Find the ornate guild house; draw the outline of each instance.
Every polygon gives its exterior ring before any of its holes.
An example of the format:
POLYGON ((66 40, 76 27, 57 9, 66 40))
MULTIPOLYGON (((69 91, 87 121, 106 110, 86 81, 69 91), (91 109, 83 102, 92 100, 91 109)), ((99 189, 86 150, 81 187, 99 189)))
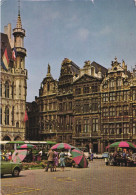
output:
POLYGON ((61 65, 60 76, 58 80, 54 80, 51 74, 51 66, 48 64, 47 74, 41 83, 41 86, 39 90, 39 96, 35 97, 35 101, 27 105, 28 114, 29 118, 27 126, 28 139, 34 140, 38 138, 38 140, 50 140, 58 142, 66 142, 82 148, 86 147, 88 151, 102 153, 107 145, 116 141, 127 140, 136 143, 136 80, 135 69, 131 72, 127 70, 127 66, 123 60, 122 64, 118 63, 117 58, 112 62, 110 70, 94 62, 86 61, 82 69, 69 59, 65 58, 61 65))

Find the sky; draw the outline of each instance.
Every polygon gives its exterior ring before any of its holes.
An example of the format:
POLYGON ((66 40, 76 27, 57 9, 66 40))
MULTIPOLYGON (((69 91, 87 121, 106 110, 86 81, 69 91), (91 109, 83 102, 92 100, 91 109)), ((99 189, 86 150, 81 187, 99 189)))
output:
MULTIPOLYGON (((118 62, 125 61, 130 71, 135 67, 136 63, 136 0, 20 0, 20 11, 22 23, 22 27, 26 30, 26 35, 24 45, 27 51, 26 64, 26 69, 28 70, 27 91, 27 102, 31 102, 35 100, 35 96, 39 97, 39 91, 42 80, 46 77, 48 63, 50 64, 52 77, 58 80, 60 75, 61 64, 64 58, 68 58, 78 65, 82 69, 86 60, 94 61, 107 68, 111 68, 111 61, 113 61, 116 55, 118 62)), ((12 29, 16 27, 18 11, 18 0, 1 0, 1 32, 4 32, 4 26, 11 22, 12 29)))

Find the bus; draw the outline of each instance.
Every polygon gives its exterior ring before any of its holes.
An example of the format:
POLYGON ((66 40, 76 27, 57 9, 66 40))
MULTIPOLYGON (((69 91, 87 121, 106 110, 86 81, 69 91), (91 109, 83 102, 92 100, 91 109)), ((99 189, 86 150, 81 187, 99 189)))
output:
POLYGON ((50 141, 32 141, 24 140, 26 141, 21 141, 17 140, 19 141, 0 141, 0 143, 1 151, 6 150, 11 150, 9 151, 13 150, 12 151, 17 149, 17 146, 25 144, 30 144, 35 145, 38 150, 46 150, 48 151, 50 147, 51 147, 56 144, 56 142, 50 141))

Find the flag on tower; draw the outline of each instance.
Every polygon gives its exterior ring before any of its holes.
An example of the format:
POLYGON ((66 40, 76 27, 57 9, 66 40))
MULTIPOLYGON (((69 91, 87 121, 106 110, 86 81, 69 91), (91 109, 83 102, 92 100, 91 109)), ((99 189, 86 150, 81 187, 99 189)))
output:
POLYGON ((15 62, 17 54, 16 49, 14 46, 12 53, 12 58, 15 62))
POLYGON ((6 48, 3 55, 2 59, 1 64, 4 70, 5 68, 6 72, 8 70, 9 60, 7 50, 7 48, 6 48))
POLYGON ((25 112, 24 121, 25 123, 28 119, 27 110, 25 112))

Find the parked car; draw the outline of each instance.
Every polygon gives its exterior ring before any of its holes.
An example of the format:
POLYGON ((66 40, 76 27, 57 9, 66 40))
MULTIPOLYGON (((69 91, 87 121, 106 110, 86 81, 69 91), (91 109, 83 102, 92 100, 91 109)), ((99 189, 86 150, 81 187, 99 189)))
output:
POLYGON ((6 174, 12 174, 12 176, 17 177, 19 176, 20 172, 22 169, 22 163, 16 163, 9 161, 5 155, 0 155, 0 159, 1 161, 0 165, 1 171, 1 176, 5 175, 6 174))
POLYGON ((102 154, 102 158, 108 158, 109 156, 109 152, 105 152, 102 154))

